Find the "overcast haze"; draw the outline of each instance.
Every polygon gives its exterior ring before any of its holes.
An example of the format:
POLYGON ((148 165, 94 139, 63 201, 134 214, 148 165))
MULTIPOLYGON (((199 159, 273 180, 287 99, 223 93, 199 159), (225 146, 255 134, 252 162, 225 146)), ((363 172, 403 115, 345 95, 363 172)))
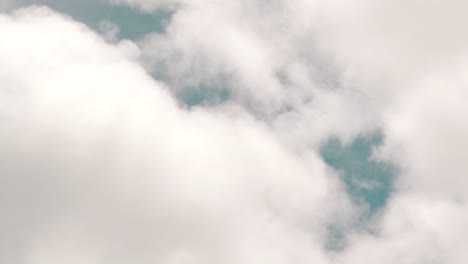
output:
POLYGON ((11 264, 316 264, 393 263, 410 264, 466 264, 468 257, 468 61, 468 0, 349 0, 97 0, 0 0, 0 263, 11 264))

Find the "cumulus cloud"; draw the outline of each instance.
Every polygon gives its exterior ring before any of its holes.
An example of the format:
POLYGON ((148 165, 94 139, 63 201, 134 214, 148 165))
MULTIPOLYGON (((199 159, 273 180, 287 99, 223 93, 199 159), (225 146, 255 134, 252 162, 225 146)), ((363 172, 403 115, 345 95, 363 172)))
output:
MULTIPOLYGON (((466 1, 379 1, 357 0, 344 3, 337 1, 240 1, 231 4, 225 1, 172 1, 180 6, 169 25, 167 32, 150 35, 141 42, 143 60, 150 71, 160 73, 177 87, 185 87, 176 78, 181 75, 188 76, 189 83, 208 83, 219 76, 228 76, 235 100, 254 108, 254 113, 270 116, 267 120, 281 139, 298 149, 312 148, 331 135, 339 136, 346 142, 357 134, 380 128, 385 138, 384 146, 375 152, 376 158, 390 160, 401 169, 393 198, 382 216, 380 229, 382 233, 378 237, 354 236, 350 246, 337 261, 348 263, 360 262, 368 254, 372 261, 415 263, 434 261, 453 263, 463 262, 464 257, 459 246, 448 245, 466 245, 466 229, 457 224, 460 219, 466 219, 466 194, 468 183, 464 176, 466 170, 466 114, 468 110, 464 105, 466 78, 466 30, 464 26, 468 21, 464 13, 467 7, 466 1), (450 223, 457 228, 456 234, 445 227, 450 223)), ((148 12, 166 5, 164 1, 141 0, 130 3, 148 12)))
MULTIPOLYGON (((141 60, 146 69, 157 78, 166 81, 177 96, 185 91, 198 90, 204 91, 229 90, 229 100, 246 107, 254 114, 270 121, 279 133, 302 146, 310 144, 316 145, 331 134, 338 134, 344 137, 350 138, 362 131, 375 129, 378 122, 378 114, 369 110, 380 104, 360 89, 346 84, 346 64, 338 61, 330 43, 332 37, 325 34, 324 29, 335 25, 338 21, 328 21, 339 14, 329 14, 336 7, 323 1, 238 1, 230 3, 223 1, 171 1, 180 8, 175 10, 165 31, 148 35, 137 43, 142 49, 141 60), (336 88, 341 88, 346 86, 343 92, 335 92, 336 88), (291 132, 291 126, 297 128, 291 132), (296 133, 290 138, 290 132, 296 133)), ((168 4, 163 1, 132 1, 128 4, 133 6, 138 3, 148 12, 168 4)))
MULTIPOLYGON (((0 161, 0 261, 7 263, 237 263, 441 263, 458 264, 465 263, 468 240, 466 196, 468 189, 467 171, 468 109, 465 105, 468 63, 466 1, 386 1, 355 0, 346 2, 317 0, 264 1, 110 0, 110 4, 128 5, 146 13, 170 10, 171 18, 163 32, 155 32, 137 40, 118 40, 118 27, 103 18, 101 36, 82 23, 44 7, 28 7, 0 16, 0 161), (399 173, 387 204, 366 222, 366 230, 355 229, 362 208, 353 204, 337 173, 320 158, 320 149, 329 138, 337 138, 347 145, 356 137, 377 130, 383 135, 383 144, 373 150, 372 158, 396 165, 399 173), (218 90, 228 91, 229 97, 188 108, 182 94, 194 90, 205 92, 207 98, 218 90), (328 248, 330 229, 335 227, 345 232, 345 247, 334 250, 328 248)), ((14 5, 0 0, 0 10, 10 10, 14 5)))
POLYGON ((269 128, 237 107, 222 107, 212 110, 200 108, 189 111, 179 108, 162 83, 152 80, 137 63, 132 50, 138 49, 127 41, 113 46, 83 25, 43 7, 30 7, 0 17, 0 26, 4 39, 0 53, 0 78, 2 83, 0 107, 1 129, 1 221, 1 260, 6 263, 155 263, 235 263, 268 262, 272 263, 325 261, 326 257, 322 250, 323 226, 332 215, 339 215, 349 207, 344 194, 340 200, 330 194, 341 188, 331 172, 314 152, 303 152, 300 156, 278 141, 269 128))

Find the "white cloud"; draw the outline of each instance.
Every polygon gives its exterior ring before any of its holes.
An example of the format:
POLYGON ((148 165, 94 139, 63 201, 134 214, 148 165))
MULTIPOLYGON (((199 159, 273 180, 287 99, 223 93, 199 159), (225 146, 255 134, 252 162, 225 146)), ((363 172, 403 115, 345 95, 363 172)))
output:
POLYGON ((3 39, 0 48, 0 126, 1 166, 0 209, 5 217, 0 220, 0 261, 7 263, 64 263, 71 258, 78 263, 344 263, 465 263, 468 240, 466 197, 468 191, 467 168, 468 109, 465 105, 467 76, 466 1, 375 1, 363 0, 347 1, 183 1, 121 0, 113 3, 126 3, 148 12, 161 8, 176 8, 165 33, 150 34, 136 45, 130 40, 111 45, 84 26, 44 8, 30 8, 0 17, 0 27, 3 39), (396 188, 386 208, 374 221, 375 234, 352 232, 345 251, 332 253, 324 250, 326 226, 334 221, 348 223, 354 212, 339 184, 318 156, 317 149, 324 140, 335 135, 348 140, 371 129, 381 129, 386 141, 374 156, 394 162, 401 170, 396 188), (179 108, 167 89, 185 89, 213 81, 223 77, 234 96, 231 103, 208 108, 198 107, 190 111, 179 108), (163 75, 170 88, 151 79, 139 64, 140 57, 148 70, 163 75))
POLYGON ((348 206, 345 197, 337 199, 340 188, 321 160, 312 152, 295 153, 280 143, 268 128, 237 108, 196 109, 189 111, 180 109, 161 83, 153 81, 134 60, 135 47, 129 41, 113 46, 84 26, 43 7, 31 7, 0 17, 0 28, 3 38, 0 54, 0 78, 1 82, 0 111, 1 179, 0 260, 6 263, 162 263, 291 263, 325 262, 327 257, 322 249, 324 225, 332 215, 345 215, 348 206))
MULTIPOLYGON (((356 233, 345 252, 337 254, 336 261, 340 263, 420 263, 424 262, 465 263, 468 229, 462 225, 467 220, 466 195, 468 188, 466 159, 468 109, 465 105, 468 55, 466 26, 468 19, 465 13, 468 3, 462 0, 444 1, 388 1, 384 0, 326 1, 182 1, 172 1, 180 5, 165 33, 150 35, 140 43, 144 61, 150 71, 165 71, 165 77, 177 87, 187 85, 179 82, 180 75, 191 85, 225 75, 229 78, 235 101, 242 105, 254 102, 254 112, 268 116, 267 121, 283 141, 297 149, 311 149, 322 143, 325 138, 335 135, 349 140, 359 133, 380 128, 385 137, 385 143, 375 156, 390 160, 399 166, 401 170, 393 197, 377 224, 378 232, 373 236, 356 233), (291 111, 283 111, 286 105, 291 111)), ((131 2, 149 12, 168 2, 141 0, 131 2)))
MULTIPOLYGON (((337 14, 329 14, 336 6, 318 0, 316 1, 237 1, 233 2, 219 1, 172 1, 179 6, 164 32, 151 34, 139 42, 142 52, 142 60, 147 69, 170 84, 171 88, 175 90, 193 89, 198 86, 208 86, 215 89, 229 89, 231 93, 231 100, 248 107, 251 111, 272 121, 282 134, 290 134, 291 130, 281 131, 283 127, 297 126, 296 139, 300 139, 298 146, 303 146, 311 142, 315 144, 333 133, 350 138, 360 132, 374 129, 379 113, 371 110, 380 103, 367 100, 368 94, 362 93, 360 87, 352 87, 342 80, 347 69, 345 64, 335 64, 335 53, 330 44, 331 38, 323 32, 324 28, 342 25, 337 21, 331 21, 337 14), (314 135, 304 137, 298 134, 314 131, 314 135), (336 89, 344 86, 345 90, 341 89, 337 94, 336 89), (296 122, 297 117, 306 122, 296 122), (219 86, 219 79, 223 80, 219 86)), ((131 1, 130 6, 139 3, 143 6, 166 5, 160 1, 131 1)), ((145 11, 150 11, 154 8, 148 7, 145 11)))

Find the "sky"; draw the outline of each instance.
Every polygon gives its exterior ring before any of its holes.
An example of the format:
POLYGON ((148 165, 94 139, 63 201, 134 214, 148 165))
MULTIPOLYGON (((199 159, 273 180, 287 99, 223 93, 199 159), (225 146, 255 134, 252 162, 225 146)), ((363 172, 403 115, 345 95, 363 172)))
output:
POLYGON ((356 263, 465 264, 468 257, 468 107, 465 102, 468 97, 468 2, 464 0, 349 0, 82 0, 0 0, 0 263, 23 264, 263 264, 352 264, 356 263))

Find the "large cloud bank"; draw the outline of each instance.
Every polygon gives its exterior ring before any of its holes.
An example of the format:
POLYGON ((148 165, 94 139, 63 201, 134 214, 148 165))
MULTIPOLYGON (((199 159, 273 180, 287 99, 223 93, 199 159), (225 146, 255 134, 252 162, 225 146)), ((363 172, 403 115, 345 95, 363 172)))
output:
MULTIPOLYGON (((34 6, 0 14, 0 262, 24 264, 179 263, 408 263, 466 263, 468 243, 467 173, 468 121, 468 37, 465 1, 382 1, 356 0, 347 2, 312 0, 271 1, 119 0, 111 4, 125 4, 150 13, 162 8, 171 10, 173 15, 165 31, 151 34, 135 42, 124 40, 110 43, 84 25, 48 8, 34 6), (370 222, 372 232, 352 229, 362 209, 353 203, 336 173, 320 158, 320 148, 327 139, 338 136, 344 142, 376 130, 381 131, 385 142, 373 152, 374 158, 395 164, 399 172, 394 190, 387 204, 370 222), (192 89, 206 90, 207 95, 223 88, 229 91, 230 98, 187 108, 178 96, 192 89), (336 251, 327 247, 330 225, 347 229, 346 246, 336 251)), ((1 1, 0 8, 9 9, 8 1, 1 1)))

